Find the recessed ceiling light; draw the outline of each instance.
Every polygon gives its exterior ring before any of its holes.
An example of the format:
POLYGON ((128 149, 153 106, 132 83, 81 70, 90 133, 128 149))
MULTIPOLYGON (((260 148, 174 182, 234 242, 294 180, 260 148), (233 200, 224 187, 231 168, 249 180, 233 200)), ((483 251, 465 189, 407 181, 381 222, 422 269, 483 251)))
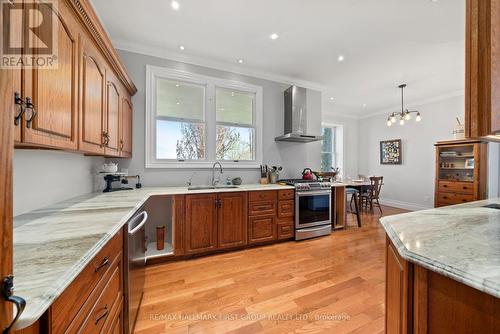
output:
POLYGON ((180 102, 175 103, 178 105, 180 105, 180 102))
POLYGON ((185 50, 185 47, 182 45, 180 45, 179 48, 181 50, 185 50))
POLYGON ((272 33, 270 36, 270 39, 275 40, 280 36, 276 33, 272 33))
POLYGON ((333 101, 334 99, 334 97, 330 97, 330 101, 333 101))
POLYGON ((337 59, 338 61, 339 62, 340 62, 344 61, 345 57, 343 55, 339 55, 337 59))
POLYGON ((437 0, 431 0, 431 2, 435 3, 439 1, 437 0))
POLYGON ((239 59, 236 61, 240 64, 241 64, 245 61, 243 59, 239 59))
POLYGON ((179 10, 180 6, 179 2, 174 0, 174 1, 171 2, 171 7, 175 10, 179 10))
POLYGON ((233 92, 231 92, 231 96, 234 97, 235 95, 235 93, 233 92))
POLYGON ((175 87, 179 87, 179 84, 176 84, 175 87))
POLYGON ((365 104, 361 105, 365 108, 367 105, 365 104))

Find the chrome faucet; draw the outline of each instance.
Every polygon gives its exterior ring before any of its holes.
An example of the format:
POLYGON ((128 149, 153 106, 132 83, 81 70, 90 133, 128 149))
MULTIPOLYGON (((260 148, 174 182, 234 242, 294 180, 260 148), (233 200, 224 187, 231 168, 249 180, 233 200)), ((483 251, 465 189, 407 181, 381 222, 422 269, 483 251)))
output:
POLYGON ((223 172, 223 169, 221 163, 217 161, 217 162, 214 163, 212 169, 212 179, 211 184, 212 186, 216 186, 220 181, 220 179, 219 178, 215 179, 215 170, 217 165, 219 166, 220 170, 220 174, 224 173, 223 172))

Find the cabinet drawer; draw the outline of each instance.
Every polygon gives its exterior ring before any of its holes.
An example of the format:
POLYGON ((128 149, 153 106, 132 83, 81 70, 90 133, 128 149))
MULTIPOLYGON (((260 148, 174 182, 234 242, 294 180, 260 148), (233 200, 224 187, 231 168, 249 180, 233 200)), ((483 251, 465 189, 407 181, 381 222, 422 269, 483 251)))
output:
POLYGON ((278 193, 278 199, 281 200, 290 200, 294 199, 294 195, 295 193, 294 189, 288 189, 284 190, 279 190, 278 193))
POLYGON ((284 201, 279 201, 278 204, 278 217, 280 218, 284 218, 293 217, 294 215, 294 200, 286 200, 284 201))
POLYGON ((278 222, 277 229, 277 236, 279 240, 291 238, 294 236, 294 224, 293 220, 288 222, 278 222))
POLYGON ((120 267, 116 266, 110 278, 98 299, 89 313, 88 316, 78 332, 87 334, 102 333, 106 333, 108 328, 111 326, 112 319, 112 315, 115 314, 117 307, 121 307, 121 282, 120 267))
POLYGON ((438 188, 439 192, 449 192, 465 194, 473 194, 474 192, 474 183, 464 182, 439 181, 438 188))
POLYGON ((249 194, 248 199, 249 197, 249 202, 262 201, 276 201, 277 199, 277 191, 250 191, 249 194))
POLYGON ((51 327, 53 333, 63 333, 75 317, 95 288, 108 271, 118 253, 120 255, 123 245, 123 237, 121 229, 89 263, 75 279, 56 300, 51 307, 51 327))
POLYGON ((248 241, 250 244, 263 242, 272 241, 277 239, 277 230, 275 218, 272 216, 262 216, 260 217, 250 217, 248 223, 248 241))
POLYGON ((438 203, 447 204, 451 204, 449 205, 464 203, 474 201, 474 195, 464 194, 449 193, 443 192, 439 192, 437 196, 438 196, 437 201, 438 203))
POLYGON ((266 201, 262 201, 260 202, 255 202, 249 203, 248 208, 248 214, 251 215, 275 215, 276 213, 276 203, 274 202, 266 201))
MULTIPOLYGON (((69 326, 65 333, 74 333, 81 332, 82 328, 86 326, 87 319, 92 313, 99 301, 102 300, 104 294, 113 293, 106 290, 109 289, 116 291, 114 283, 111 284, 117 274, 118 274, 118 279, 122 282, 121 274, 122 270, 122 253, 120 252, 113 261, 110 268, 103 279, 99 283, 96 288, 92 291, 90 296, 85 303, 69 326)), ((103 312, 103 314, 106 310, 111 313, 111 303, 103 312)), ((120 295, 122 290, 122 285, 120 282, 119 289, 120 295)), ((102 319, 97 322, 100 323, 102 319)), ((106 317, 110 317, 107 314, 106 317)))

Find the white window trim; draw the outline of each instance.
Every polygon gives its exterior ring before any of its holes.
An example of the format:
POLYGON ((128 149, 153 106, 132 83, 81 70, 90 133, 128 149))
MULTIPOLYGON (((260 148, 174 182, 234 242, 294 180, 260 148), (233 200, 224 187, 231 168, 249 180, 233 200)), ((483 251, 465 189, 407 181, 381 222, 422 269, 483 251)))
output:
POLYGON ((342 135, 342 152, 338 152, 337 145, 336 143, 338 139, 337 140, 338 133, 337 128, 335 131, 335 136, 334 140, 335 140, 334 144, 335 148, 333 150, 333 154, 335 154, 335 159, 338 160, 340 154, 341 156, 341 162, 340 166, 338 166, 340 169, 340 175, 342 178, 345 173, 345 163, 346 141, 346 132, 345 134, 346 125, 342 123, 334 123, 322 122, 321 128, 335 128, 341 127, 342 135))
POLYGON ((224 168, 259 168, 262 163, 263 147, 263 87, 240 82, 222 79, 214 77, 201 75, 179 70, 172 69, 150 65, 146 65, 146 99, 145 132, 145 168, 212 168, 215 161, 215 147, 211 147, 213 141, 207 139, 207 156, 205 160, 201 161, 168 161, 156 159, 155 145, 156 123, 155 107, 156 101, 156 78, 163 78, 171 80, 180 80, 193 83, 206 85, 206 89, 205 112, 206 136, 215 136, 215 126, 216 122, 215 101, 210 97, 215 95, 215 87, 227 88, 255 94, 255 160, 234 162, 232 161, 222 161, 224 168))

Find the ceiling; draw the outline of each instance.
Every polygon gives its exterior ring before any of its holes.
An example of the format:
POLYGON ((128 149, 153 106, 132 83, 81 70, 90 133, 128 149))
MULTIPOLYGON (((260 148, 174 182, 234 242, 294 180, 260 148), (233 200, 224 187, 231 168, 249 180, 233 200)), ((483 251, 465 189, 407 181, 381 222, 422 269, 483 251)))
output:
POLYGON ((265 0, 177 0, 181 7, 176 11, 172 9, 170 0, 91 0, 117 48, 167 55, 190 62, 206 64, 210 61, 241 73, 265 74, 269 78, 278 78, 312 87, 321 87, 323 92, 323 112, 359 117, 396 108, 400 102, 398 83, 408 83, 406 93, 408 105, 445 96, 464 94, 464 56, 465 0, 265 0), (269 39, 270 33, 278 33, 279 39, 269 39), (344 61, 338 62, 338 55, 344 55, 344 61), (245 61, 241 64, 237 63, 238 58, 245 61))

